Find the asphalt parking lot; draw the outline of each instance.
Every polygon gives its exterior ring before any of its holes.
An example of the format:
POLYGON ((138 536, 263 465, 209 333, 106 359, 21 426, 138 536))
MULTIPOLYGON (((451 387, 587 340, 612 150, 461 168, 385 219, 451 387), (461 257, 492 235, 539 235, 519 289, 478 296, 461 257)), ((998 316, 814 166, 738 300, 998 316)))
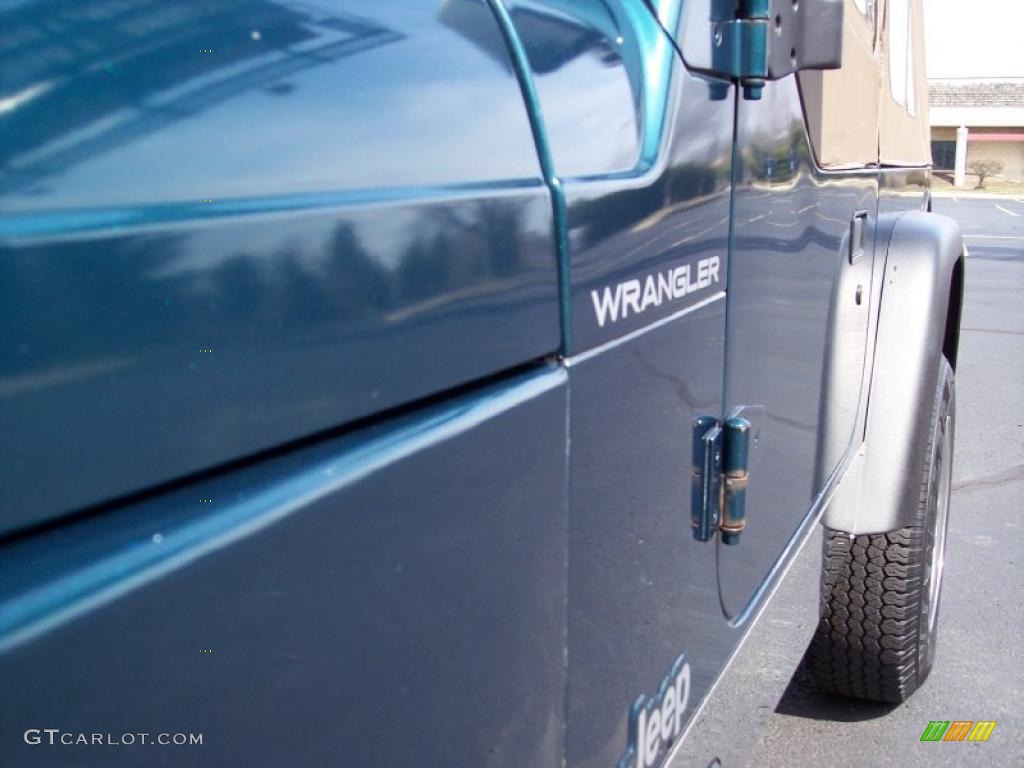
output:
POLYGON ((966 292, 957 380, 957 420, 952 503, 945 579, 941 604, 939 650, 930 678, 911 700, 898 707, 859 703, 822 694, 801 667, 771 719, 751 762, 751 766, 798 768, 883 766, 1024 766, 1024 722, 1021 699, 1024 689, 1024 600, 1024 378, 1024 198, 957 197, 935 198, 934 209, 960 221, 970 254, 966 269, 966 292), (929 720, 994 720, 998 722, 987 743, 919 742, 929 720))

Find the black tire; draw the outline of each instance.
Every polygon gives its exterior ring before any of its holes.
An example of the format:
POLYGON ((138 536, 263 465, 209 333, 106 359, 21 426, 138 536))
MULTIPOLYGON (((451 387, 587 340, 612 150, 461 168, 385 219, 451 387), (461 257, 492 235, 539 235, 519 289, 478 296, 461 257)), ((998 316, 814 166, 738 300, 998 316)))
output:
POLYGON ((934 660, 949 504, 955 405, 954 374, 949 362, 942 358, 918 503, 912 525, 890 532, 851 537, 847 532, 825 529, 820 622, 810 650, 810 667, 820 688, 849 697, 895 703, 904 701, 925 681, 934 660))

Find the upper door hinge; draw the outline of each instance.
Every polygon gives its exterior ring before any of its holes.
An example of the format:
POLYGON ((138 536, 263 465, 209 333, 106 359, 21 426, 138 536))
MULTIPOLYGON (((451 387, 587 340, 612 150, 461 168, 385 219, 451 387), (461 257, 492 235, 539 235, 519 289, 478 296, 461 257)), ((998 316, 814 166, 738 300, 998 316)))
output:
POLYGON ((733 18, 712 21, 712 68, 714 73, 734 79, 742 88, 743 98, 751 100, 760 100, 766 80, 778 79, 798 70, 813 69, 835 69, 841 65, 843 0, 739 0, 733 18))
POLYGON ((713 45, 712 62, 714 70, 735 80, 742 86, 744 99, 760 100, 768 73, 768 49, 770 14, 770 0, 743 0, 737 18, 713 23, 712 32, 713 45))

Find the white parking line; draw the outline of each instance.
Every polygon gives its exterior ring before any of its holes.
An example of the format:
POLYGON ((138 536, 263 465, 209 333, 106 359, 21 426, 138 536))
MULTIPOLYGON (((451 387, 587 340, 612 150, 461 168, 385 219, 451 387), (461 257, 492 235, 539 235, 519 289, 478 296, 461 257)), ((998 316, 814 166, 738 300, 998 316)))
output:
POLYGON ((952 196, 952 200, 955 202, 959 202, 958 198, 956 196, 952 196))
POLYGON ((1019 214, 1009 210, 1005 208, 998 204, 995 204, 995 208, 996 208, 1008 215, 1018 218, 1019 214))

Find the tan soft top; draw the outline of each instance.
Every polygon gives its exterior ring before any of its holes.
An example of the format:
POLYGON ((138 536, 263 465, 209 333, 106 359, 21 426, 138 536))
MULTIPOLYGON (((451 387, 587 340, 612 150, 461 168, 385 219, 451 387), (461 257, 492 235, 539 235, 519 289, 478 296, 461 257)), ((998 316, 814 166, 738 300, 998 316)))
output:
POLYGON ((927 85, 924 49, 923 0, 845 0, 843 43, 843 65, 841 70, 800 72, 799 77, 809 132, 818 163, 827 168, 855 168, 877 163, 898 166, 922 166, 930 164, 927 85))

